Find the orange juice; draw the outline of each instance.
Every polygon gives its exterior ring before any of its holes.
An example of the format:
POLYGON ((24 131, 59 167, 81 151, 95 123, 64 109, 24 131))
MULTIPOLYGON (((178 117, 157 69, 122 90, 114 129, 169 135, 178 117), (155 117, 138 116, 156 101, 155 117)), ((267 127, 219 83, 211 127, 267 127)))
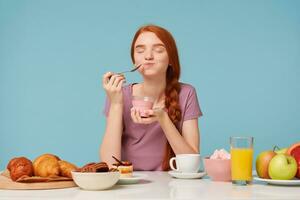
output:
POLYGON ((231 168, 232 180, 235 181, 241 180, 246 181, 251 181, 252 179, 252 165, 253 153, 253 149, 251 148, 231 148, 231 168))

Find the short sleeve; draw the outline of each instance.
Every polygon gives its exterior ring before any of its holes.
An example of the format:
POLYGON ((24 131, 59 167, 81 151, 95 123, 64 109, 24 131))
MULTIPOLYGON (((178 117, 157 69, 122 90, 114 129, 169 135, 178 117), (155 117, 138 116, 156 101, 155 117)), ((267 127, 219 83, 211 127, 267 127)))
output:
POLYGON ((203 115, 201 110, 200 107, 198 100, 196 91, 194 87, 190 86, 188 90, 187 92, 186 90, 186 99, 185 108, 183 114, 183 121, 194 119, 195 119, 202 116, 203 115))

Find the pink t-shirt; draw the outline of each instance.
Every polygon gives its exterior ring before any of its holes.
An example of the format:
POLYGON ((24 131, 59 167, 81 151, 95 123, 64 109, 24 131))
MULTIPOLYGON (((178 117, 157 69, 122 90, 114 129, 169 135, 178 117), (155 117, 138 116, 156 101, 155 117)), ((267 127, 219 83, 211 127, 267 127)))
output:
MULTIPOLYGON (((134 170, 143 170, 147 171, 158 170, 162 170, 162 163, 165 151, 166 141, 167 141, 165 135, 158 122, 156 122, 149 124, 140 124, 132 122, 130 111, 132 107, 132 87, 133 83, 122 87, 123 95, 124 106, 123 115, 123 130, 122 141, 121 154, 122 160, 130 160, 133 164, 134 170)), ((191 85, 180 83, 181 87, 179 95, 179 102, 182 114, 181 120, 179 124, 179 131, 181 132, 183 121, 188 120, 195 119, 202 116, 195 89, 191 85)), ((104 110, 104 114, 108 117, 110 103, 107 97, 104 110)))

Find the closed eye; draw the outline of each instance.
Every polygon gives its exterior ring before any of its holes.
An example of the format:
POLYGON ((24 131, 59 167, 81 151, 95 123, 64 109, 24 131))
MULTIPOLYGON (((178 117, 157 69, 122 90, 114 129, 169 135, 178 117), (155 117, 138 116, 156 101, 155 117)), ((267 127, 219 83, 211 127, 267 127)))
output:
POLYGON ((143 53, 145 50, 145 48, 141 47, 137 47, 136 50, 137 53, 143 53))
POLYGON ((166 50, 165 49, 163 46, 155 46, 154 49, 155 52, 162 53, 166 50))

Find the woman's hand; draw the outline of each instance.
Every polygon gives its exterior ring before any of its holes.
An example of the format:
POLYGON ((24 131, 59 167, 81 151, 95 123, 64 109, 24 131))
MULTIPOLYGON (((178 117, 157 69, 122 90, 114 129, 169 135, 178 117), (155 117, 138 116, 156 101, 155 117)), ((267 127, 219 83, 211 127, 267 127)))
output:
POLYGON ((104 90, 105 90, 108 97, 112 105, 113 104, 123 104, 123 97, 122 90, 122 86, 125 81, 125 77, 123 75, 117 74, 113 74, 112 72, 108 72, 103 75, 103 77, 102 82, 104 90))
POLYGON ((145 114, 149 116, 147 117, 141 117, 140 110, 136 108, 132 107, 134 108, 131 108, 131 116, 132 120, 136 123, 144 124, 148 124, 152 123, 156 121, 161 122, 164 117, 168 117, 168 115, 164 107, 159 108, 155 108, 148 110, 144 111, 145 114))

